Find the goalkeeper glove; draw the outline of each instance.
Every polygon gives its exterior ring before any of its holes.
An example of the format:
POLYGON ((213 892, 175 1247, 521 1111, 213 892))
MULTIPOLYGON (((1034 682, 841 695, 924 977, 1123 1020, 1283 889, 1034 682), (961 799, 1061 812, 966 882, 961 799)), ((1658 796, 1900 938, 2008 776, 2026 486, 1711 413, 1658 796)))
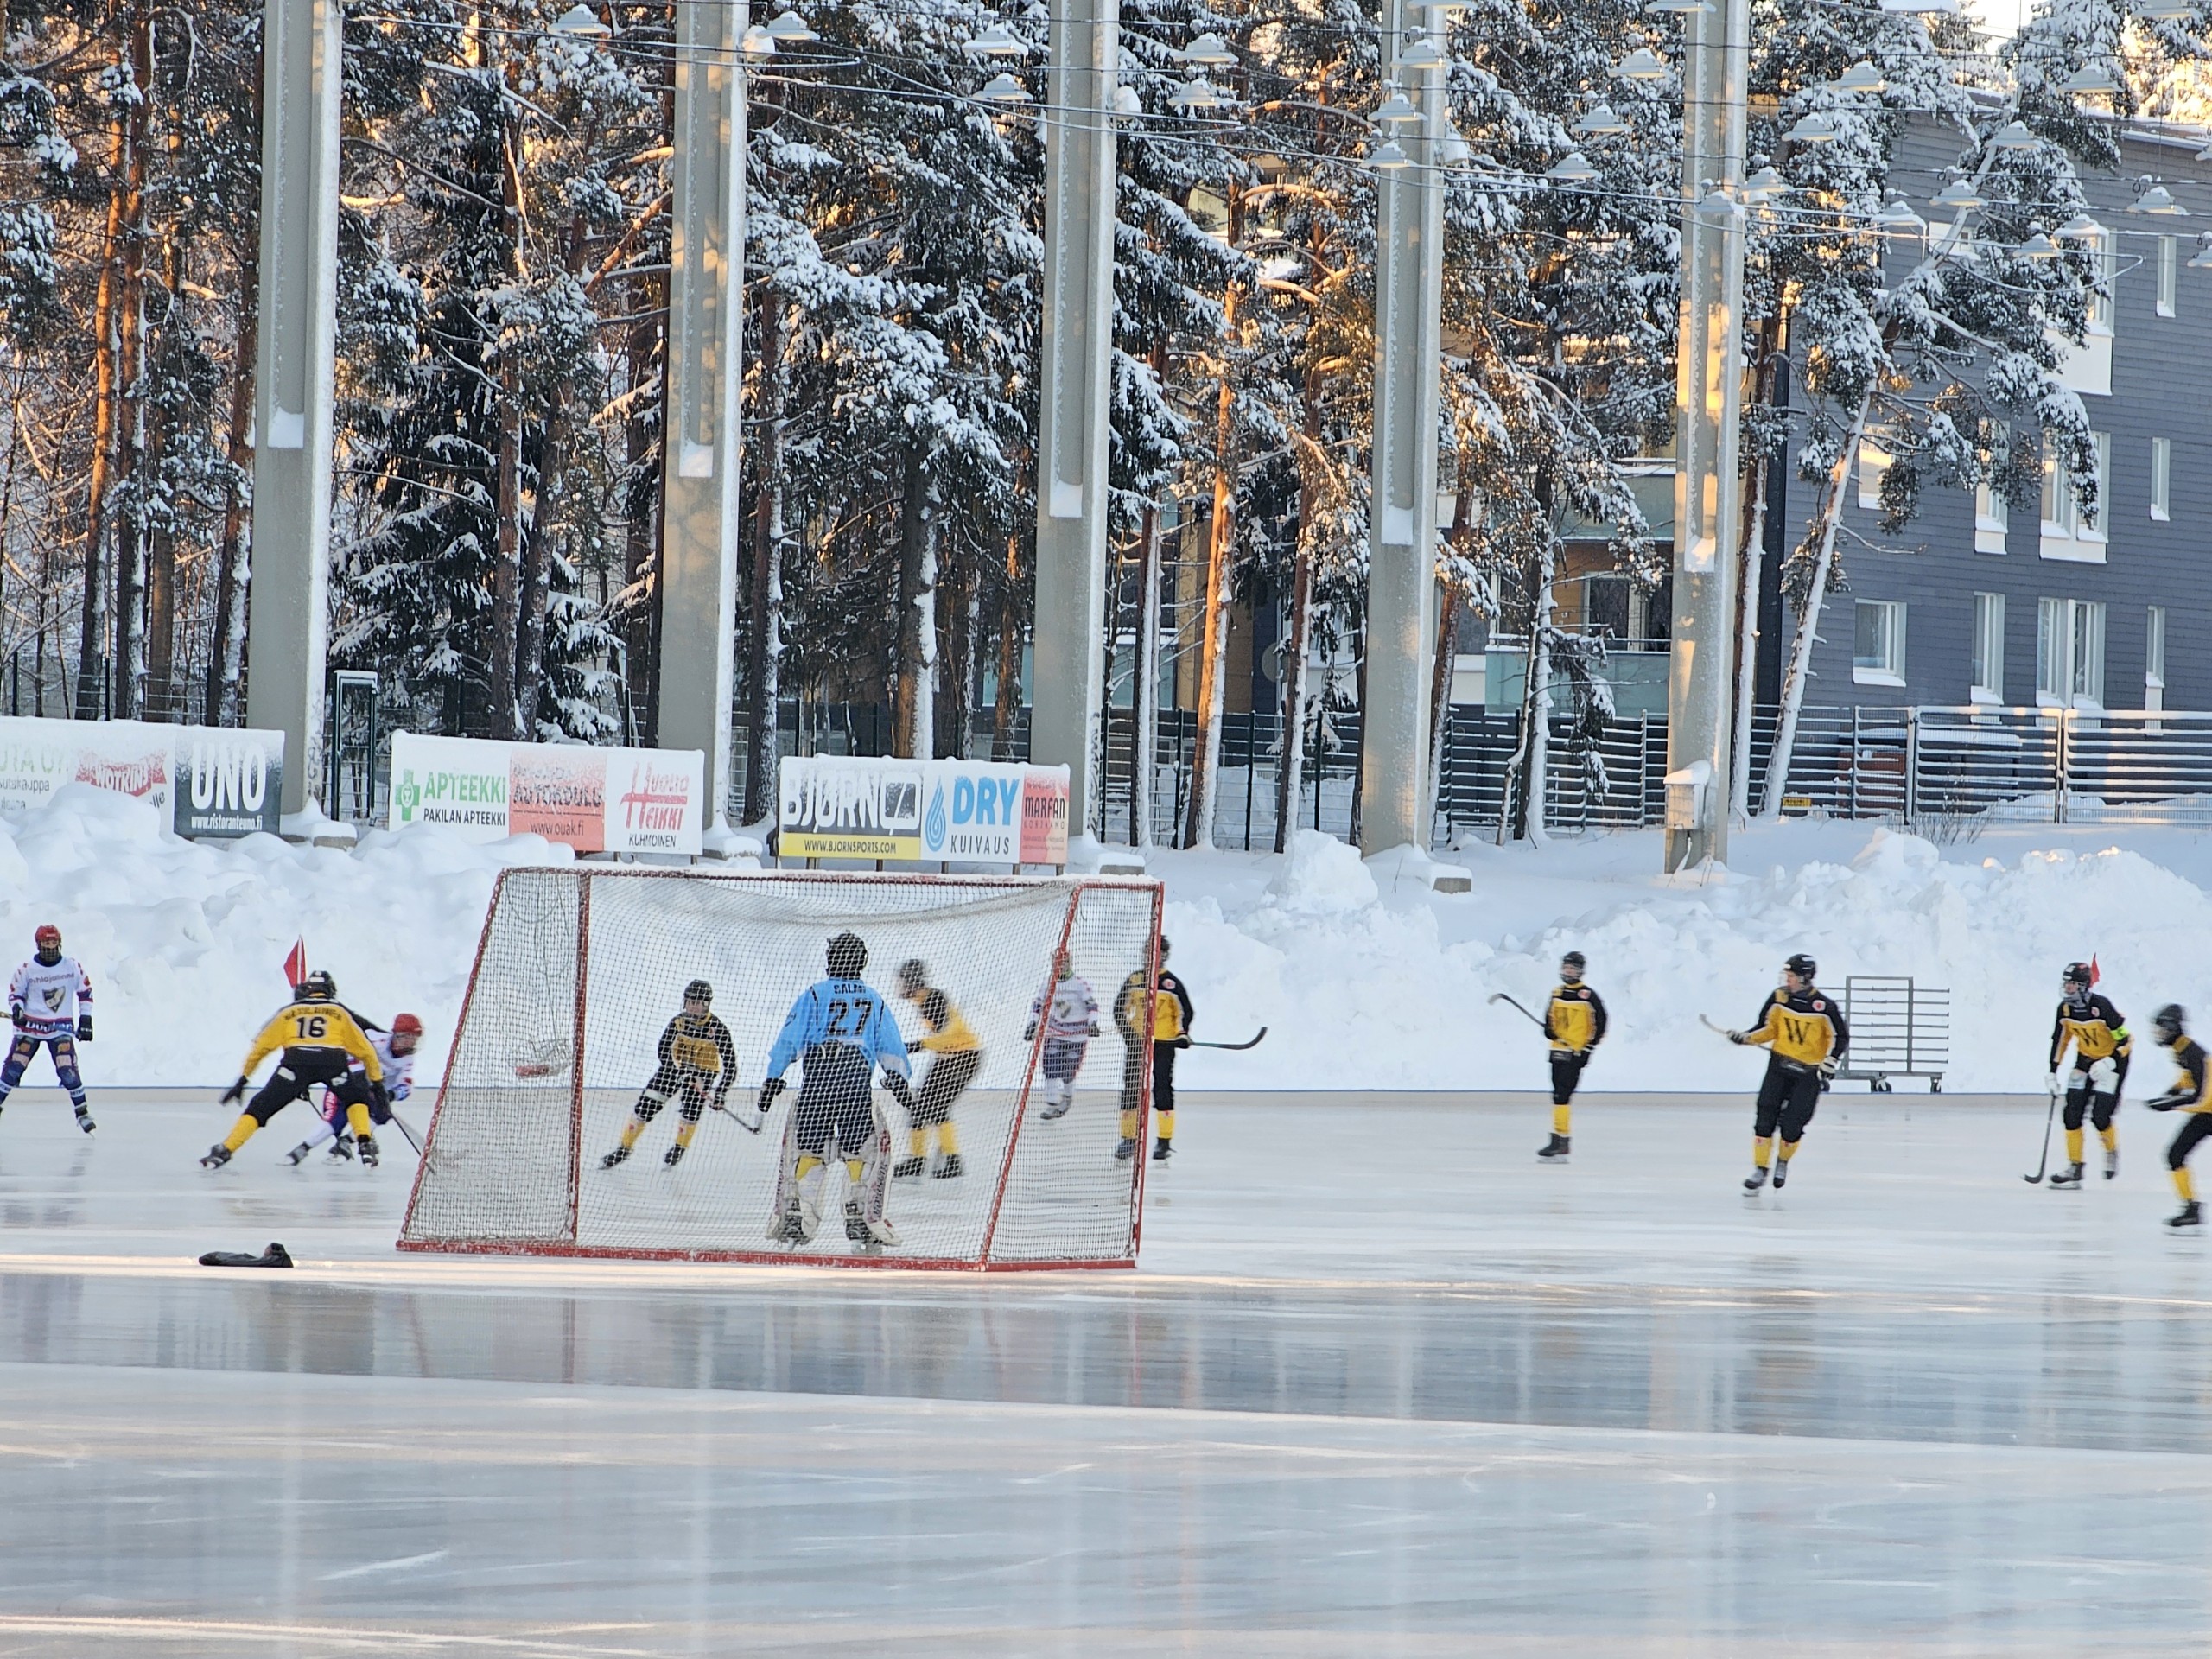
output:
POLYGON ((93 1025, 92 1016, 88 1014, 83 1014, 79 1016, 76 1035, 79 1041, 88 1043, 93 1039, 93 1025))
POLYGON ((756 1101, 756 1110, 764 1119, 785 1086, 784 1079, 779 1077, 767 1078, 760 1086, 756 1101))
POLYGON ((242 1074, 221 1096, 221 1104, 236 1104, 242 1101, 249 1081, 248 1077, 242 1074))

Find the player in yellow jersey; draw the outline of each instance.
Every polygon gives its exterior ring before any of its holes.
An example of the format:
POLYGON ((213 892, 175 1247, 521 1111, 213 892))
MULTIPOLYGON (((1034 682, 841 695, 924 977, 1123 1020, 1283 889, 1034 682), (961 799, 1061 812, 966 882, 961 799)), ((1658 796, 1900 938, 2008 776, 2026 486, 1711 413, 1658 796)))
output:
POLYGON ((1747 1192, 1759 1190, 1770 1177, 1777 1191, 1785 1185, 1789 1164, 1816 1109, 1819 1096, 1838 1067, 1850 1041, 1847 1025, 1839 1007, 1815 985, 1817 965, 1810 955, 1797 952, 1788 958, 1782 973, 1780 988, 1770 993, 1753 1029, 1726 1033, 1731 1042, 1768 1047, 1770 1060, 1758 1097, 1755 1119, 1754 1170, 1743 1184, 1747 1192), (1777 1132, 1780 1136, 1779 1160, 1773 1158, 1777 1132))
POLYGON ((2053 1189, 2079 1189, 2084 1177, 2082 1124, 2086 1114, 2098 1132, 2104 1149, 2106 1179, 2117 1174, 2117 1135, 2113 1121, 2132 1052, 2132 1039, 2121 1015, 2108 998, 2092 990, 2097 972, 2092 963, 2070 963, 2062 975, 2063 994, 2054 1022, 2050 1059, 2050 1086, 2055 1096, 2063 1092, 2068 1168, 2053 1175, 2050 1184, 2053 1189), (2069 1045, 2075 1056, 2071 1071, 2061 1071, 2069 1045))
POLYGON ((333 976, 316 970, 294 988, 294 999, 264 1026, 244 1060, 240 1076, 221 1097, 226 1104, 240 1103, 256 1067, 270 1054, 282 1052, 278 1067, 245 1107, 227 1135, 200 1160, 204 1167, 219 1168, 284 1106, 308 1096, 317 1086, 327 1085, 344 1106, 363 1166, 375 1167, 378 1153, 372 1131, 371 1107, 383 1102, 382 1063, 374 1046, 347 1009, 337 1002, 333 976))
POLYGON ((893 1179, 918 1178, 928 1170, 928 1151, 931 1131, 935 1133, 938 1157, 935 1179, 957 1179, 964 1173, 950 1109, 976 1077, 983 1055, 980 1039, 944 989, 930 985, 926 964, 918 959, 907 959, 898 970, 899 996, 918 1007, 925 1031, 917 1047, 932 1055, 929 1067, 914 1088, 909 1133, 909 1155, 893 1166, 893 1179))
POLYGON ((664 1155, 664 1165, 672 1167, 683 1160, 707 1108, 721 1109, 735 1080, 736 1056, 731 1036, 723 1022, 711 1013, 713 990, 709 982, 696 978, 685 987, 681 1011, 665 1027, 656 1048, 657 1070, 636 1101, 617 1147, 603 1156, 601 1167, 609 1170, 627 1160, 645 1128, 672 1097, 677 1101, 680 1122, 673 1141, 664 1155))
POLYGON ((2169 1091, 2146 1103, 2154 1111, 2182 1111, 2188 1119, 2169 1147, 2167 1160, 2182 1208, 2167 1224, 2171 1229, 2187 1229, 2199 1226, 2202 1218, 2186 1160, 2196 1145, 2212 1133, 2212 1098, 2208 1098, 2208 1058, 2206 1050, 2186 1034, 2184 1012, 2179 1005, 2170 1004, 2160 1009, 2153 1020, 2157 1040, 2172 1052, 2179 1072, 2169 1091))
POLYGON ((1147 970, 1141 967, 1126 978, 1116 1000, 1113 1017, 1126 1046, 1117 1160, 1134 1158, 1137 1151, 1139 1103, 1143 1087, 1148 1040, 1155 1143, 1152 1159, 1160 1162, 1172 1158, 1176 1108, 1174 1067, 1177 1053, 1190 1046, 1195 1008, 1185 982, 1166 968, 1170 945, 1164 936, 1159 940, 1159 971, 1147 988, 1147 970))
POLYGON ((1554 1098, 1553 1125, 1549 1142, 1537 1154, 1541 1159, 1563 1162, 1570 1156, 1571 1100, 1592 1051, 1606 1033, 1608 1014, 1599 996, 1582 981, 1587 961, 1580 951, 1568 951, 1561 957, 1559 984, 1554 991, 1542 1024, 1550 1046, 1550 1064, 1554 1098))

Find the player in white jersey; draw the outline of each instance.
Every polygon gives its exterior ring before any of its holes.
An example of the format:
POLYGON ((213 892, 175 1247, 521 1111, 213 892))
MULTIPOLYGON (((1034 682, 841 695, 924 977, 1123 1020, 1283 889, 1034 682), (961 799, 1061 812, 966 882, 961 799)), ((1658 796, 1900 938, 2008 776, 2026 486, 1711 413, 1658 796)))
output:
POLYGON ((1090 1039, 1099 1035, 1098 1005, 1089 982, 1076 975, 1071 963, 1064 951, 1056 957, 1054 982, 1034 998, 1024 1040, 1035 1041, 1040 1023, 1043 1030, 1042 1068, 1044 1078, 1042 1119, 1053 1120, 1065 1115, 1072 1105, 1074 1079, 1083 1062, 1090 1039))
POLYGON ((62 954, 60 929, 48 924, 35 929, 34 957, 20 965, 11 980, 9 999, 14 1033, 4 1063, 0 1063, 0 1105, 18 1084, 41 1043, 48 1048, 56 1077, 71 1097, 79 1127, 88 1135, 94 1128, 77 1060, 76 1044, 92 1040, 92 991, 88 976, 75 960, 62 954))
MULTIPOLYGON (((414 1058, 423 1029, 420 1018, 410 1012, 397 1014, 389 1031, 356 1017, 382 1062, 385 1099, 381 1105, 372 1101, 370 1107, 371 1121, 379 1127, 393 1120, 392 1106, 410 1097, 414 1058)), ((330 1158, 342 1160, 353 1157, 353 1136, 346 1130, 346 1106, 328 1086, 324 1088, 320 1106, 321 1121, 316 1130, 286 1155, 288 1162, 296 1166, 302 1162, 316 1145, 331 1141, 330 1158)))

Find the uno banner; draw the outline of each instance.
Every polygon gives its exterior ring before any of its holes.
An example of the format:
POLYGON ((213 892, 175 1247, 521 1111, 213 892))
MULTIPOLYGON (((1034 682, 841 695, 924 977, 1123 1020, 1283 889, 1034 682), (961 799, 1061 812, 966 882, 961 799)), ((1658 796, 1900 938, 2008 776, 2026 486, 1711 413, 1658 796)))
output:
POLYGON ((474 841, 490 841, 530 832, 585 852, 697 855, 702 849, 704 758, 702 752, 518 743, 397 733, 392 739, 390 824, 435 823, 461 830, 474 841))
POLYGON ((814 756, 783 758, 779 766, 779 854, 781 857, 1063 866, 1067 861, 1069 777, 1066 767, 969 761, 814 756))
POLYGON ((73 782, 133 797, 167 814, 176 834, 196 837, 232 837, 280 829, 284 734, 130 721, 88 721, 0 717, 0 812, 17 813, 43 806, 61 785, 73 782))

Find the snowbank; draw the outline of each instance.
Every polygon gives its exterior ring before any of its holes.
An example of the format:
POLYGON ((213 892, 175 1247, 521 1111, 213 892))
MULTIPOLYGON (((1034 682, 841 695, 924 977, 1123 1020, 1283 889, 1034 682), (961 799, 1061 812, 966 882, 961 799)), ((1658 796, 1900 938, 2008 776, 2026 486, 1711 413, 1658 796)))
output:
MULTIPOLYGON (((1474 872, 1474 892, 1452 896, 1381 882, 1347 846, 1301 832, 1288 855, 1159 854, 1176 967, 1194 990, 1203 1037, 1236 1041, 1264 1023, 1270 1035, 1249 1054, 1193 1051, 1179 1075, 1193 1088, 1535 1088, 1544 1082, 1540 1039, 1520 1014, 1486 998, 1503 990, 1535 1007, 1562 950, 1581 948, 1614 1025, 1586 1080, 1591 1089, 1747 1089, 1761 1063, 1700 1027, 1696 1015, 1747 1024, 1789 951, 1813 950, 1833 987, 1852 972, 1908 974, 1952 990, 1954 1033, 1948 1089, 2038 1090, 2060 966, 2095 954, 2108 991, 2141 1031, 2164 1001, 2212 1009, 2212 842, 2184 831, 2006 828, 1951 850, 1866 825, 1802 823, 1738 837, 1738 871, 1697 880, 1660 878, 1656 836, 1630 834, 1557 844, 1544 853, 1480 847, 1452 855, 1474 872)), ((423 1075, 440 1071, 494 877, 507 865, 567 862, 569 850, 531 836, 474 847, 430 826, 368 834, 353 852, 295 847, 267 836, 194 844, 165 834, 156 813, 130 798, 72 785, 41 813, 0 826, 0 973, 28 952, 34 926, 52 919, 97 982, 99 1039, 86 1054, 90 1082, 111 1084, 221 1084, 232 1077, 246 1040, 285 992, 280 964, 296 936, 352 1003, 380 1020, 409 1007, 429 1023, 423 1075)), ((2138 1096, 2164 1082, 2167 1066, 2144 1045, 2133 1081, 2138 1096)))

